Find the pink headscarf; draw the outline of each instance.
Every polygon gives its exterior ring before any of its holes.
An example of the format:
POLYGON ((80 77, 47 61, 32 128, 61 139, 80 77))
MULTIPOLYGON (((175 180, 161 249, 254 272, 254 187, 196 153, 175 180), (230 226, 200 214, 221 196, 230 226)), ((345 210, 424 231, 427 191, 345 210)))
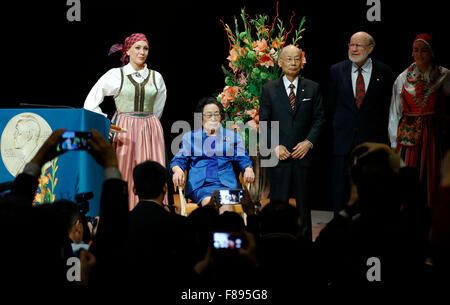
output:
POLYGON ((121 63, 122 61, 122 66, 126 65, 129 61, 129 57, 126 53, 131 47, 135 43, 139 41, 144 41, 149 45, 148 41, 145 35, 141 33, 134 33, 125 39, 125 43, 123 44, 114 44, 110 49, 108 55, 110 55, 118 51, 122 51, 121 63))

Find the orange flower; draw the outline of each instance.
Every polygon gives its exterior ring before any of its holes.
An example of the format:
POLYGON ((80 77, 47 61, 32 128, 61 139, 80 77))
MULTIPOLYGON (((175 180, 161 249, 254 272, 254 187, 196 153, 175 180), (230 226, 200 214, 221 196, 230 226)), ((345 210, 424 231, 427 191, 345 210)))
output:
POLYGON ((238 69, 238 68, 234 66, 232 62, 230 61, 228 66, 232 69, 234 73, 236 73, 238 69))
POLYGON ((284 41, 280 40, 282 41, 280 41, 277 36, 273 42, 272 41, 271 47, 277 49, 281 48, 284 44, 284 41))
POLYGON ((230 54, 227 58, 230 62, 234 62, 238 60, 239 60, 239 56, 237 52, 236 52, 234 48, 230 50, 230 54))
POLYGON ((230 55, 226 58, 230 61, 229 63, 229 67, 232 68, 233 72, 235 72, 239 69, 233 64, 236 62, 240 59, 240 55, 243 56, 241 55, 245 54, 245 50, 242 48, 238 47, 238 51, 237 52, 236 47, 233 47, 230 51, 230 55))
POLYGON ((244 57, 247 51, 245 50, 247 49, 237 46, 234 47, 236 48, 238 53, 239 53, 239 55, 243 57, 243 55, 244 57))
POLYGON ((259 61, 260 65, 264 65, 267 68, 272 67, 274 66, 274 62, 272 58, 269 54, 264 54, 259 57, 259 61))
POLYGON ((34 201, 38 203, 40 203, 42 199, 42 195, 44 194, 41 193, 36 193, 35 196, 34 201))
POLYGON ((301 69, 303 69, 304 65, 307 63, 305 53, 306 52, 302 51, 302 56, 301 69))
POLYGON ((268 48, 267 43, 265 39, 264 39, 256 41, 252 44, 252 48, 257 52, 264 53, 267 49, 268 48))
POLYGON ((257 114, 257 110, 255 109, 251 109, 253 110, 248 110, 247 109, 246 114, 252 117, 252 120, 257 114))
POLYGON ((230 102, 234 102, 237 95, 239 91, 239 87, 237 86, 226 86, 223 93, 224 93, 224 98, 228 100, 230 102))
POLYGON ((49 177, 47 176, 42 176, 43 180, 41 181, 43 185, 47 185, 49 182, 49 177))
POLYGON ((259 27, 258 32, 262 34, 266 32, 266 27, 265 29, 264 25, 263 25, 259 27))
POLYGON ((239 87, 235 86, 226 86, 223 91, 219 96, 219 97, 224 108, 227 108, 231 102, 234 102, 239 91, 239 87))

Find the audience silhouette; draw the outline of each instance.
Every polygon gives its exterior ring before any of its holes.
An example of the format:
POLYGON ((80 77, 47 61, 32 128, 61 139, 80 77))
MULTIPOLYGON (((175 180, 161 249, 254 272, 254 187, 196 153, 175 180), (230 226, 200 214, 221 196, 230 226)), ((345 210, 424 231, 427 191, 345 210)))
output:
POLYGON ((415 169, 400 166, 398 156, 384 144, 363 143, 351 170, 353 185, 353 193, 347 205, 321 232, 314 243, 301 235, 301 224, 297 209, 287 203, 274 201, 267 204, 260 211, 253 209, 247 217, 252 222, 247 224, 239 214, 227 211, 219 214, 219 206, 213 203, 196 209, 187 218, 166 209, 162 202, 168 187, 168 176, 164 166, 150 160, 135 166, 133 173, 135 189, 129 190, 118 169, 116 154, 110 144, 94 129, 88 144, 92 147, 91 154, 104 169, 105 175, 101 199, 99 221, 95 227, 82 225, 83 218, 75 202, 63 200, 32 207, 41 166, 58 155, 55 148, 64 129, 57 129, 46 141, 31 161, 15 179, 9 193, 2 194, 0 204, 0 238, 6 247, 0 254, 3 278, 8 280, 5 287, 18 285, 51 289, 58 287, 86 287, 115 294, 135 291, 153 298, 163 298, 164 303, 180 302, 182 293, 190 289, 200 291, 215 291, 222 289, 265 289, 269 296, 267 303, 283 300, 301 300, 305 293, 318 289, 357 287, 361 288, 406 287, 444 282, 449 270, 449 238, 448 219, 449 177, 445 174, 431 212, 426 204, 424 190, 415 169), (241 248, 219 249, 214 247, 213 232, 228 232, 240 239, 241 248), (139 202, 133 211, 128 212, 128 191, 136 192, 139 202), (368 263, 375 257, 381 264, 381 280, 377 280, 377 272, 368 263), (69 262, 73 258, 80 260, 79 275, 69 262))

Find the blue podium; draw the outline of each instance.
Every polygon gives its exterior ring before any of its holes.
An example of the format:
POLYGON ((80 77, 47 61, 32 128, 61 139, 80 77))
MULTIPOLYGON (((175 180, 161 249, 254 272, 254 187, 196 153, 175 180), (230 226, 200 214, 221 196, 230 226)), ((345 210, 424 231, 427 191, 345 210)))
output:
MULTIPOLYGON (((1 154, 0 177, 0 183, 11 181, 21 172, 24 166, 35 154, 45 140, 55 129, 62 128, 79 131, 88 131, 93 128, 98 130, 106 139, 110 128, 110 121, 104 116, 85 109, 0 109, 0 125, 1 137, 0 150, 1 154)), ((35 200, 35 203, 60 199, 67 199, 75 201, 75 195, 87 192, 93 192, 94 196, 89 202, 90 209, 87 215, 93 217, 99 215, 100 198, 104 176, 103 170, 87 151, 71 151, 63 154, 44 166, 35 200)))

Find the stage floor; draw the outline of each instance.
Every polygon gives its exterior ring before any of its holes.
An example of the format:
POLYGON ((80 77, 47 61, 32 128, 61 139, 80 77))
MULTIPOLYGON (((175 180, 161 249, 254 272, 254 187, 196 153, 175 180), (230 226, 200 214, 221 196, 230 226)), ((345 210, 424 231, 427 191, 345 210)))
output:
MULTIPOLYGON (((333 219, 333 212, 331 211, 313 210, 311 211, 312 223, 312 230, 313 240, 314 242, 320 232, 325 226, 325 225, 333 219)), ((178 194, 174 194, 174 202, 175 206, 179 206, 180 202, 178 194)), ((189 214, 194 208, 195 210, 195 206, 189 206, 191 207, 187 207, 187 210, 189 214)), ((289 202, 291 205, 295 206, 295 199, 291 198, 289 202)), ((270 201, 266 200, 261 202, 262 207, 270 201)))

